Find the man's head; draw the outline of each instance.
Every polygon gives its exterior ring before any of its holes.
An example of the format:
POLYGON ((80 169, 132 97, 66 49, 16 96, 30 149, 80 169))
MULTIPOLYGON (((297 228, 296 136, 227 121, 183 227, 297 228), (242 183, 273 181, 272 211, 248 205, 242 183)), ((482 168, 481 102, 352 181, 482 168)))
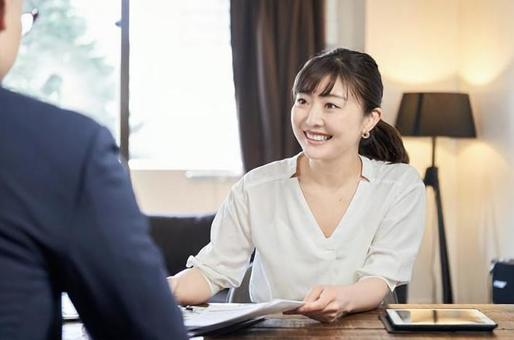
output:
POLYGON ((8 71, 14 63, 20 43, 21 35, 21 26, 22 0, 0 0, 0 80, 6 75, 8 71))

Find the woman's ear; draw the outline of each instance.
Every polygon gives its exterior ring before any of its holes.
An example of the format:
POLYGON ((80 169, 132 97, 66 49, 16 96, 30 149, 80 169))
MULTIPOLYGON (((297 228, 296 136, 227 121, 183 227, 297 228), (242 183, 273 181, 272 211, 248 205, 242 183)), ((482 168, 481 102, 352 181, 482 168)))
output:
POLYGON ((377 125, 380 120, 382 116, 382 109, 378 107, 377 107, 370 112, 370 114, 366 115, 365 119, 364 126, 365 131, 370 131, 377 125))

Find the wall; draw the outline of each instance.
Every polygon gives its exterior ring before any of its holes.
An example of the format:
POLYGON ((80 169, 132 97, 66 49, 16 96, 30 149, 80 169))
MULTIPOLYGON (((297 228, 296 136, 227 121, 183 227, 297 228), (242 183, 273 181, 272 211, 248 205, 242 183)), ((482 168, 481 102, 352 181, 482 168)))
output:
POLYGON ((131 170, 131 177, 138 202, 141 208, 145 213, 154 214, 185 213, 199 213, 216 211, 228 193, 231 187, 237 180, 237 178, 229 177, 211 177, 189 178, 186 171, 158 169, 148 169, 140 168, 131 170))
POLYGON ((459 267, 457 273, 468 283, 460 287, 461 299, 465 301, 484 302, 488 301, 489 283, 482 273, 488 271, 490 259, 497 257, 514 257, 514 211, 512 207, 514 200, 514 48, 513 40, 514 32, 514 0, 459 0, 460 37, 459 42, 459 83, 462 90, 470 93, 480 133, 479 141, 460 144, 458 152, 459 172, 458 184, 459 192, 459 233, 467 236, 459 240, 459 267))
MULTIPOLYGON (((385 1, 367 0, 366 5, 365 50, 376 59, 382 72, 385 89, 383 106, 386 121, 394 122, 402 92, 411 91, 461 91, 470 93, 479 133, 478 140, 458 140, 442 139, 438 144, 437 163, 439 167, 455 298, 457 302, 488 302, 488 262, 494 256, 514 256, 508 245, 514 243, 514 214, 508 209, 514 187, 513 172, 514 95, 511 90, 514 85, 512 58, 514 49, 511 42, 514 31, 514 2, 507 0, 475 0, 391 0, 385 1)), ((431 193, 429 192, 428 216, 426 233, 417 262, 409 292, 412 302, 440 302, 439 270, 436 227, 431 193)), ((413 165, 422 173, 429 163, 430 147, 429 140, 406 138, 406 145, 410 153, 413 165)))

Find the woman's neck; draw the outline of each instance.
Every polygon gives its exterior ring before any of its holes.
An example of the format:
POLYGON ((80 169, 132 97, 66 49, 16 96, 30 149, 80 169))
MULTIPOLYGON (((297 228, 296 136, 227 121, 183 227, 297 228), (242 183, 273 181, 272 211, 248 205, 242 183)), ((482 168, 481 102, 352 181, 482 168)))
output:
POLYGON ((329 188, 338 188, 343 186, 349 182, 361 177, 362 169, 362 163, 358 154, 351 154, 331 160, 318 160, 310 159, 303 154, 300 155, 298 168, 299 172, 297 175, 304 182, 310 182, 329 188))

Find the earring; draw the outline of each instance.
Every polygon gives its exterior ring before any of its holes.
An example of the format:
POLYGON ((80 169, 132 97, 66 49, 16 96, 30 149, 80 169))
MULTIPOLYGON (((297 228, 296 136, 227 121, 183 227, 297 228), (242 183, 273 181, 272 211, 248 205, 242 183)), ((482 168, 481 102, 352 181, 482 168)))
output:
POLYGON ((370 132, 368 131, 365 132, 361 134, 363 135, 361 135, 363 139, 368 139, 370 136, 370 132))

